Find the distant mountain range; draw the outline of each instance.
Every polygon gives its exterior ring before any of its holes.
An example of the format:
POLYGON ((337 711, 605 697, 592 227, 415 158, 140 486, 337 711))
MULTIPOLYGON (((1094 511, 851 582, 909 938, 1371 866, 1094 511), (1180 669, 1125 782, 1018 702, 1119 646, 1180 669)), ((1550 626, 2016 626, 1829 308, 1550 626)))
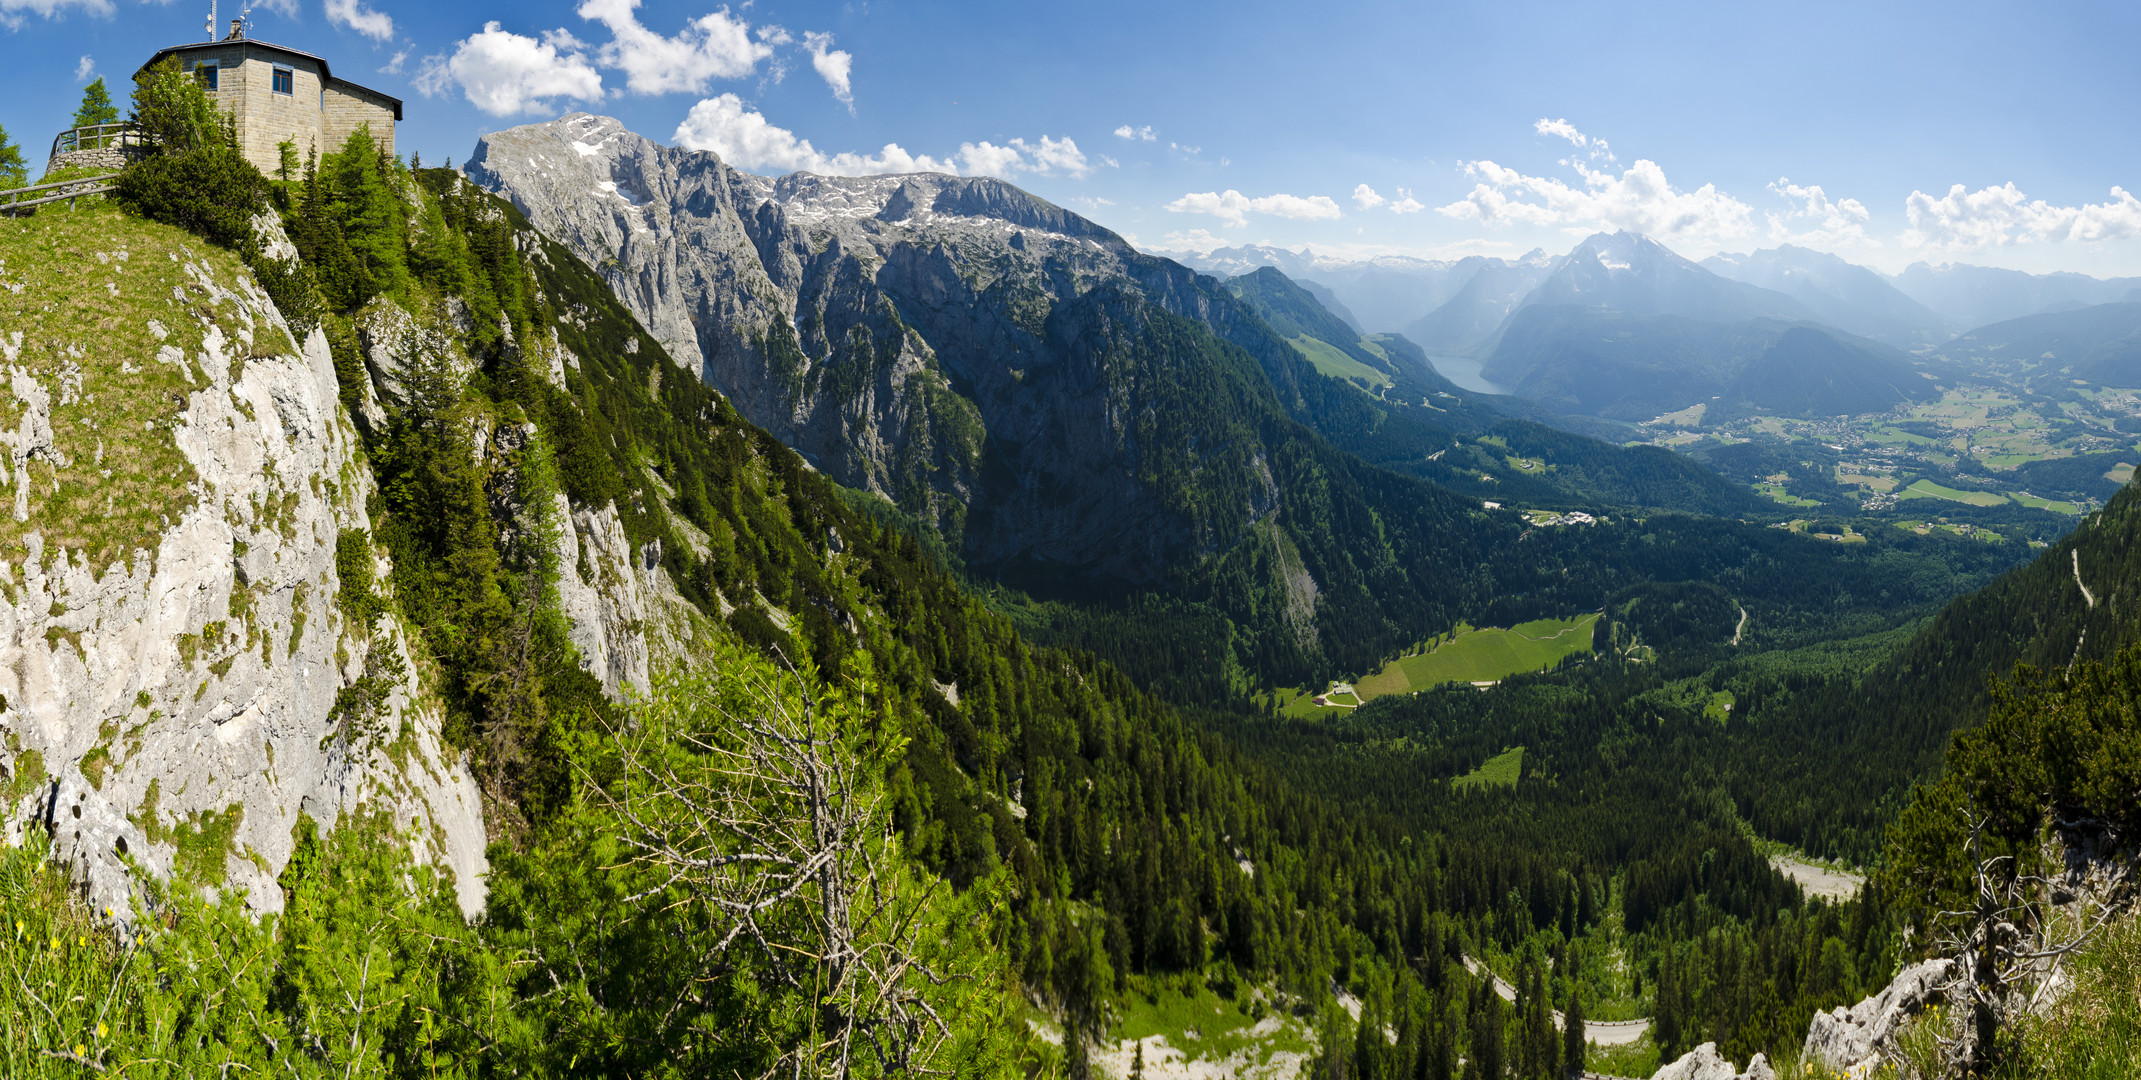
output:
POLYGON ((1821 321, 1860 336, 1904 348, 1938 344, 1968 322, 1934 311, 1875 271, 1848 262, 1839 257, 1791 245, 1745 254, 1721 254, 1702 261, 1702 266, 1722 276, 1792 297, 1821 321))
MULTIPOLYGON (((1762 289, 1797 303, 1791 308, 1773 297, 1752 306, 1768 308, 1758 316, 1818 321, 1855 335, 1913 351, 1936 346, 1969 329, 2029 316, 2110 303, 2141 302, 2141 277, 2101 279, 2075 273, 2041 274, 1960 264, 1914 264, 1898 275, 1886 275, 1835 256, 1788 244, 1776 248, 1711 256, 1699 266, 1717 277, 1762 289)), ((1396 256, 1353 259, 1260 245, 1221 248, 1207 253, 1166 253, 1185 265, 1227 279, 1267 266, 1281 270, 1362 331, 1400 331, 1431 353, 1486 353, 1503 321, 1523 303, 1563 303, 1565 299, 1530 294, 1580 253, 1595 262, 1601 250, 1609 260, 1623 261, 1599 234, 1566 256, 1552 257, 1536 250, 1516 260, 1477 256, 1445 261, 1396 256)), ((1694 264, 1675 257, 1670 282, 1721 299, 1732 294, 1713 285, 1692 285, 1683 271, 1694 264)), ((1624 292, 1591 302, 1645 314, 1622 304, 1653 302, 1624 292)), ((1623 279, 1610 285, 1625 290, 1635 283, 1623 279)))
POLYGON ((1915 265, 1893 278, 1833 255, 1790 245, 1692 262, 1644 235, 1620 232, 1592 235, 1558 258, 1536 251, 1516 260, 1475 256, 1447 262, 1390 256, 1356 261, 1259 245, 1179 256, 1186 264, 1227 279, 1269 269, 1292 279, 1355 334, 1395 328, 1428 356, 1477 357, 1483 377, 1536 404, 1564 428, 1575 415, 1634 422, 1701 404, 1710 418, 1756 412, 1812 416, 1878 411, 1937 393, 1935 380, 1956 369, 1912 356, 1931 354, 1968 365, 2056 367, 2075 377, 2123 385, 2141 383, 2141 340, 2132 336, 2131 312, 2141 312, 2141 279, 2104 280, 2071 273, 2040 275, 1965 265, 1915 265))

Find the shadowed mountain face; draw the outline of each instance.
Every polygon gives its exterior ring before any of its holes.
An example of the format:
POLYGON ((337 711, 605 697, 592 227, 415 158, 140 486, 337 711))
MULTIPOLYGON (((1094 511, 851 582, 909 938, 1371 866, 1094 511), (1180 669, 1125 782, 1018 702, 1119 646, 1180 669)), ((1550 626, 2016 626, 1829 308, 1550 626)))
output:
POLYGON ((1558 261, 1536 252, 1519 261, 1485 260, 1456 293, 1441 305, 1406 326, 1405 334, 1430 352, 1467 354, 1492 338, 1508 316, 1554 268, 1558 261))
POLYGON ((1743 254, 1715 255, 1700 264, 1724 277, 1784 294, 1802 303, 1822 321, 1853 334, 1903 348, 1939 343, 1951 335, 1954 322, 1903 293, 1878 273, 1829 254, 1790 245, 1743 254))
POLYGON ((1984 326, 1958 337, 1938 350, 1937 355, 1976 367, 2025 375, 2046 371, 2118 387, 2141 386, 2141 302, 2123 302, 2033 315, 1984 326))
POLYGON ((2016 270, 1955 264, 1935 267, 1923 262, 1912 265, 1893 280, 1898 290, 1963 327, 1979 327, 2035 314, 2131 300, 2129 293, 2141 286, 2141 278, 2100 279, 2069 272, 2035 275, 2016 270))
POLYGON ((1708 322, 1727 323, 1762 318, 1812 322, 1816 315, 1801 302, 1783 294, 1721 277, 1639 233, 1594 234, 1576 247, 1522 300, 1521 307, 1572 306, 1601 307, 1632 315, 1667 315, 1708 322))
POLYGON ((1914 371, 1908 357, 1894 349, 1816 326, 1761 319, 1723 325, 1670 315, 1643 315, 1568 306, 1534 306, 1515 314, 1483 369, 1486 377, 1552 409, 1637 422, 1702 404, 1709 418, 1753 412, 1814 416, 1883 411, 1903 401, 1937 397, 1937 386, 1914 371))

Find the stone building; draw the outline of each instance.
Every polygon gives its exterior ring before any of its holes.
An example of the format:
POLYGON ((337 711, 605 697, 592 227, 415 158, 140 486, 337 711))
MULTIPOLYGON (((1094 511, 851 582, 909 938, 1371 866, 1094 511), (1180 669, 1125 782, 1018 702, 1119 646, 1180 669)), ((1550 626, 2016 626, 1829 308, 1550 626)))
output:
POLYGON ((293 141, 300 156, 313 149, 323 155, 338 149, 356 128, 367 123, 371 134, 392 155, 395 145, 395 123, 403 117, 401 100, 331 75, 328 62, 317 55, 245 37, 241 20, 232 20, 230 34, 224 39, 163 48, 143 68, 176 56, 183 70, 194 73, 217 105, 236 119, 239 149, 262 171, 272 176, 280 163, 279 142, 293 141))

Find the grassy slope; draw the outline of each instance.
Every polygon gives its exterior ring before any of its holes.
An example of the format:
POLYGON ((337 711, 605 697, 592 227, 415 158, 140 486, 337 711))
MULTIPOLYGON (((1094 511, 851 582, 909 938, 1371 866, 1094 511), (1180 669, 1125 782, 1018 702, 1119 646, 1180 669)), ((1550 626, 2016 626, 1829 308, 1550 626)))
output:
POLYGON ((1481 786, 1504 786, 1513 787, 1519 780, 1525 747, 1517 746, 1489 759, 1472 772, 1453 781, 1456 787, 1481 786))
POLYGON ((1363 698, 1424 689, 1450 682, 1487 682, 1550 667, 1568 656, 1591 649, 1596 614, 1561 620, 1545 619, 1521 624, 1511 629, 1483 629, 1460 634, 1430 652, 1403 657, 1356 684, 1363 698))
MULTIPOLYGON (((32 380, 50 397, 53 454, 34 454, 17 475, 0 478, 0 502, 13 502, 17 477, 28 477, 27 524, 0 513, 0 550, 17 549, 25 532, 42 531, 47 548, 87 549, 92 565, 103 568, 141 548, 153 551, 163 530, 193 504, 192 471, 172 434, 184 400, 210 382, 193 362, 212 322, 235 338, 242 330, 234 302, 214 299, 201 280, 231 292, 246 275, 239 258, 176 229, 124 215, 99 199, 88 199, 75 211, 52 205, 27 218, 0 219, 0 352, 14 369, 16 393, 0 395, 0 428, 18 430, 32 380), (80 258, 53 258, 55 252, 80 252, 80 258)), ((260 342, 269 351, 288 352, 293 344, 277 330, 279 341, 260 342)))

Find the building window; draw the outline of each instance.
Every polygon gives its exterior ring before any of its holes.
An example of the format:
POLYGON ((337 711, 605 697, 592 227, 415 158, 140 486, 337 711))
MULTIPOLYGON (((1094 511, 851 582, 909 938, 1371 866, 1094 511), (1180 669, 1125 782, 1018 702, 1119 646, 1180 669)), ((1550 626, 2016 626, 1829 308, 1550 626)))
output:
POLYGON ((194 72, 197 80, 203 89, 212 92, 219 89, 219 69, 215 63, 203 63, 196 66, 194 72))
POLYGON ((292 70, 278 68, 273 70, 272 77, 272 88, 274 93, 288 95, 292 95, 294 91, 294 74, 292 70))

